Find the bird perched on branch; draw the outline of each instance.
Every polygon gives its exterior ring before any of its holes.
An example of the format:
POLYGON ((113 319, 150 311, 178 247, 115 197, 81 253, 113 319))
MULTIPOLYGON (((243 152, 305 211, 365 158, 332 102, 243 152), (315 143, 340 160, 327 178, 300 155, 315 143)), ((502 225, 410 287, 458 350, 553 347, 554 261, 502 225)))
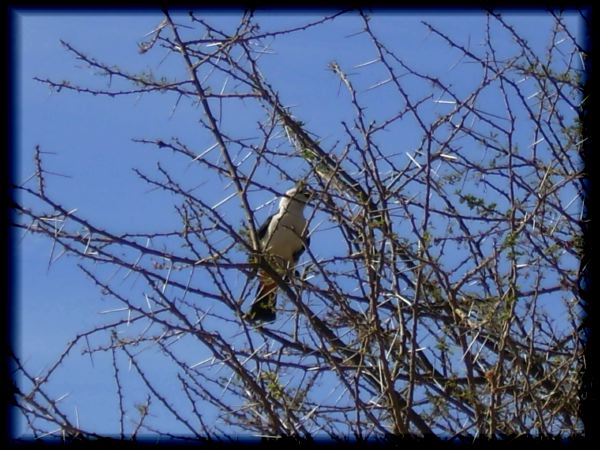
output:
MULTIPOLYGON (((278 212, 268 218, 258 231, 258 238, 261 252, 273 269, 285 279, 289 279, 288 274, 294 268, 305 249, 310 243, 310 239, 307 235, 307 221, 303 214, 304 209, 311 196, 310 192, 302 183, 287 191, 284 196, 280 199, 278 212)), ((276 300, 277 282, 267 273, 260 268, 258 272, 259 284, 256 297, 249 311, 243 316, 250 321, 272 322, 276 317, 276 300)))

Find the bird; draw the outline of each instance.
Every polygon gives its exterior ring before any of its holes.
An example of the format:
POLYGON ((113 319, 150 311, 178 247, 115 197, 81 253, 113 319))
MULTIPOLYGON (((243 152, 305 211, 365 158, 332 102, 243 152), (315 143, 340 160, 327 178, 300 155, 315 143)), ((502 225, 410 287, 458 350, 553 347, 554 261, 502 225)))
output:
MULTIPOLYGON (((313 194, 302 182, 286 192, 279 201, 279 210, 268 218, 257 231, 259 250, 278 273, 282 273, 282 279, 288 279, 287 272, 296 265, 301 255, 310 244, 310 238, 307 232, 307 221, 303 214, 304 209, 313 194)), ((255 299, 245 317, 249 322, 273 322, 276 318, 276 307, 277 283, 265 270, 259 269, 257 274, 259 283, 255 299)))

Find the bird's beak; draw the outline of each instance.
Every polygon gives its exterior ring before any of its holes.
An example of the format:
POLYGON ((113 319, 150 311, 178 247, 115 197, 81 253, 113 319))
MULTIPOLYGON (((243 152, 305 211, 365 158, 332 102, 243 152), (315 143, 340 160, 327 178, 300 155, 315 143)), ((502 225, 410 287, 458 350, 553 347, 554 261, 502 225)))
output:
POLYGON ((314 193, 303 181, 300 181, 296 186, 296 192, 305 196, 309 200, 313 197, 314 193))
POLYGON ((314 191, 311 190, 305 187, 304 186, 300 192, 307 198, 307 201, 310 201, 314 195, 314 191))

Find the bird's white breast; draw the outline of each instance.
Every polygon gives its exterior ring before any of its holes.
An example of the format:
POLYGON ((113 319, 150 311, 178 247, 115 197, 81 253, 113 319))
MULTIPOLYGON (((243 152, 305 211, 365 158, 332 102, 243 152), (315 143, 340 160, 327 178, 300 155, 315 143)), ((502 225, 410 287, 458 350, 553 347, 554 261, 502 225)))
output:
POLYGON ((270 254, 291 262, 293 259, 293 254, 303 247, 303 242, 301 237, 304 231, 306 224, 305 218, 301 216, 290 214, 281 215, 277 214, 269 225, 267 236, 271 236, 265 244, 265 251, 270 254))

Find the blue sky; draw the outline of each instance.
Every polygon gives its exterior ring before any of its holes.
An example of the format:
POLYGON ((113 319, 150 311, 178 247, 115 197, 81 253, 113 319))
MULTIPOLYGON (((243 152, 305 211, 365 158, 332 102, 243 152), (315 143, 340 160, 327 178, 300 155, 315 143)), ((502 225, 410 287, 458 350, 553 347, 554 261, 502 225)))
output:
MULTIPOLYGON (((141 55, 136 45, 163 20, 159 13, 124 14, 23 12, 15 13, 16 86, 17 182, 25 181, 33 172, 33 148, 38 145, 51 154, 45 155, 46 168, 63 176, 48 176, 48 191, 66 208, 78 208, 78 213, 93 223, 117 232, 170 230, 178 226, 171 196, 151 190, 134 175, 132 167, 152 173, 160 156, 132 138, 169 138, 174 135, 202 150, 211 147, 213 140, 198 124, 200 109, 169 94, 109 98, 69 92, 53 92, 32 77, 69 80, 82 85, 106 88, 108 80, 96 76, 59 44, 61 39, 99 60, 118 66, 128 72, 151 71, 158 75, 183 77, 183 62, 160 51, 141 55)), ((343 88, 327 66, 334 60, 350 73, 357 74, 353 80, 366 99, 370 117, 377 120, 400 108, 387 97, 386 88, 366 90, 385 77, 376 70, 362 71, 355 67, 374 58, 374 50, 362 36, 351 36, 362 27, 357 17, 350 14, 329 24, 274 40, 271 53, 260 60, 263 72, 294 112, 321 141, 325 147, 333 146, 342 131, 340 121, 354 119, 343 88)), ((24 236, 17 232, 17 351, 30 371, 36 373, 48 367, 76 334, 92 328, 116 304, 105 297, 79 272, 73 258, 63 257, 49 266, 51 243, 35 235, 24 236)), ((483 14, 422 14, 412 11, 408 13, 375 13, 372 23, 379 37, 418 71, 442 74, 458 91, 466 94, 479 77, 476 68, 463 64, 458 53, 447 48, 420 23, 423 19, 477 50, 486 27, 483 14)), ((52 388, 56 396, 68 393, 69 408, 89 428, 99 432, 117 432, 109 354, 95 354, 93 360, 76 352, 65 364, 52 388)), ((209 187, 207 195, 215 204, 229 193, 223 182, 175 160, 164 159, 190 186, 209 187)), ((509 21, 535 48, 545 48, 549 18, 531 14, 507 14, 509 21)), ((307 23, 323 14, 258 12, 262 30, 278 30, 307 23)), ((250 103, 241 102, 225 110, 226 121, 234 117, 237 134, 255 135, 256 113, 250 103)), ((388 144, 389 152, 408 152, 418 144, 419 136, 413 125, 398 123, 388 144)), ((240 15, 230 11, 226 14, 209 13, 205 18, 218 27, 233 27, 240 15)), ((265 178, 279 191, 286 190, 276 172, 265 170, 265 178)), ((256 206, 272 198, 269 193, 255 193, 256 206)), ((502 36, 497 42, 499 54, 512 43, 502 36)), ((224 214, 238 215, 232 202, 221 207, 224 214)), ((577 20, 572 17, 566 21, 577 35, 577 20)), ((186 14, 174 14, 175 20, 186 24, 186 14)), ((262 219, 270 212, 267 206, 256 214, 262 219)), ((341 251, 334 247, 321 249, 322 253, 341 251)), ((185 432, 173 421, 173 432, 185 432)), ((169 372, 156 373, 168 382, 169 372)), ((135 281, 124 280, 121 286, 135 285, 135 281)), ((427 85, 414 86, 415 91, 428 89, 427 85)), ((199 350, 197 360, 206 356, 199 350)))

